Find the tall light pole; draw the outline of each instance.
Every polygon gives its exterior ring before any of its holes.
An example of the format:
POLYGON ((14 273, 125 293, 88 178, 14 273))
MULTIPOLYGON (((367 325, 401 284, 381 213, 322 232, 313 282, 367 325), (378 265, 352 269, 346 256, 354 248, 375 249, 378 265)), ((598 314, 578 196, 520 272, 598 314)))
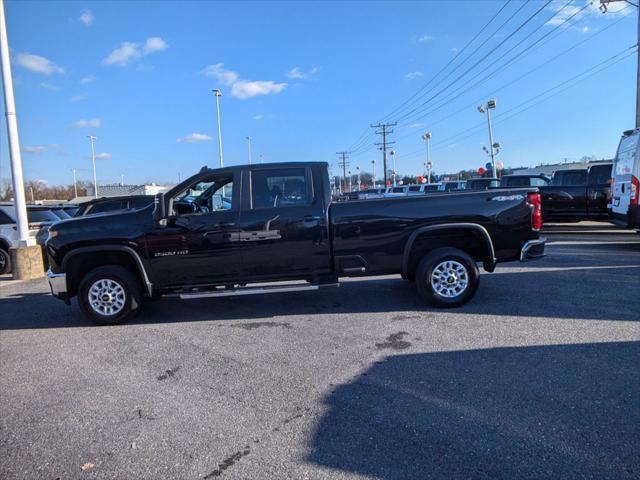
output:
POLYGON ((392 174, 393 181, 393 185, 395 188, 396 184, 396 152, 395 150, 391 150, 390 153, 392 160, 393 176, 392 174))
POLYGON ((33 243, 29 238, 23 175, 20 151, 18 129, 10 61, 10 55, 4 10, 4 1, 0 0, 0 53, 2 68, 2 75, 5 111, 7 122, 7 129, 13 186, 18 235, 20 246, 26 246, 33 243))
POLYGON ((72 169, 73 175, 74 193, 74 197, 77 198, 78 196, 77 185, 76 168, 72 169))
POLYGON ((249 136, 246 137, 248 148, 248 157, 249 165, 252 165, 252 138, 249 136))
POLYGON ((222 135, 221 130, 220 100, 220 97, 223 95, 219 89, 213 89, 212 91, 216 98, 217 123, 218 133, 219 160, 220 168, 223 168, 224 165, 223 158, 222 135))
POLYGON ((495 162, 495 148, 493 138, 492 126, 491 117, 491 110, 496 108, 496 104, 495 100, 491 99, 485 104, 479 105, 477 108, 481 114, 486 114, 487 118, 489 135, 490 145, 490 152, 492 167, 492 175, 494 179, 497 179, 497 174, 495 162))
POLYGON ((361 189, 361 182, 360 167, 358 166, 356 166, 357 175, 357 179, 358 191, 362 190, 361 189))
POLYGON ((349 177, 348 178, 348 191, 351 192, 352 190, 352 175, 350 169, 348 172, 349 177))
POLYGON ((427 183, 431 184, 431 176, 432 164, 430 158, 430 141, 432 137, 431 132, 427 132, 421 136, 425 142, 426 146, 426 159, 425 166, 427 170, 427 174, 428 178, 427 183))
POLYGON ((376 183, 376 174, 375 167, 376 161, 374 160, 371 161, 372 165, 372 180, 373 186, 375 189, 376 183))
POLYGON ((96 171, 95 152, 94 144, 97 137, 96 137, 92 135, 88 135, 87 138, 89 138, 91 147, 91 156, 93 167, 94 189, 94 197, 98 199, 98 192, 97 175, 96 171))

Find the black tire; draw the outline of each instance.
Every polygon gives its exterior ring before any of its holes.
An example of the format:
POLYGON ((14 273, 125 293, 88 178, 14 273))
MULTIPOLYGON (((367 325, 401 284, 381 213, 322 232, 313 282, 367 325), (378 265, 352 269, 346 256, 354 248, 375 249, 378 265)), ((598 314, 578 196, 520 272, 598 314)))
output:
POLYGON ((4 274, 11 273, 12 271, 11 258, 9 252, 3 248, 0 247, 0 274, 4 274))
POLYGON ((104 266, 93 269, 85 275, 79 286, 78 293, 78 304, 85 315, 96 323, 102 325, 114 325, 123 323, 133 318, 140 311, 142 304, 142 293, 139 279, 127 269, 119 266, 104 266), (104 292, 105 298, 104 302, 97 296, 95 292, 104 292), (90 299, 90 291, 93 286, 97 287, 91 294, 95 304, 90 299), (109 305, 113 305, 113 313, 109 315, 109 305))
POLYGON ((455 248, 439 248, 426 255, 421 261, 416 272, 416 284, 419 294, 425 301, 434 306, 447 308, 461 306, 470 300, 476 293, 479 283, 479 273, 476 263, 470 255, 463 251, 455 248), (441 270, 442 282, 435 279, 432 283, 432 276, 435 269, 441 270), (464 289, 462 280, 466 278, 464 289), (448 267, 445 262, 452 262, 448 267), (453 281, 448 280, 453 277, 453 281))

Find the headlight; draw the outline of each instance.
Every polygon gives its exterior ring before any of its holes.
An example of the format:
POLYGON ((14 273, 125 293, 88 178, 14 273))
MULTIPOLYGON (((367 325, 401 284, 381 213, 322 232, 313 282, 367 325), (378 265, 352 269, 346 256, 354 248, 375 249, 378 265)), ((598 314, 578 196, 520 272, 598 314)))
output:
POLYGON ((58 231, 53 229, 54 228, 49 228, 48 232, 48 236, 47 240, 54 238, 58 236, 58 231))

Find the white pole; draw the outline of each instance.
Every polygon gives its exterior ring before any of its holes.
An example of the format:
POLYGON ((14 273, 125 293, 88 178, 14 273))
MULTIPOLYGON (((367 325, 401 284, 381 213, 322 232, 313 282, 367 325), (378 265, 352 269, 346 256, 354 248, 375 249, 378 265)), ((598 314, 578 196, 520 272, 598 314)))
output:
POLYGON ((390 153, 392 157, 393 175, 393 185, 395 188, 396 184, 396 164, 395 160, 396 154, 395 150, 391 150, 390 153))
POLYGON ((91 155, 93 167, 94 187, 94 197, 98 199, 98 189, 97 178, 95 158, 95 153, 94 142, 98 138, 92 135, 88 135, 87 138, 89 138, 91 147, 91 155))
POLYGON ((252 138, 249 136, 247 136, 246 139, 248 143, 248 158, 249 164, 251 167, 252 163, 252 138))
POLYGON ((426 141, 427 145, 427 162, 428 180, 429 185, 431 182, 431 176, 432 164, 430 158, 430 140, 431 136, 429 136, 426 141))
POLYGON ((124 186, 124 176, 125 175, 121 174, 121 186, 124 186))
POLYGON ((360 167, 358 166, 356 167, 357 173, 357 177, 358 191, 362 190, 361 189, 361 182, 360 167))
POLYGON ((74 197, 77 198, 78 196, 77 185, 76 168, 72 169, 73 173, 74 192, 74 197))
POLYGON ((10 56, 4 8, 4 1, 0 0, 0 55, 1 59, 5 109, 11 166, 13 189, 18 233, 20 246, 26 246, 32 243, 29 238, 26 205, 20 148, 13 87, 10 60, 10 56))
POLYGON ((497 180, 497 173, 495 163, 495 151, 494 147, 492 127, 490 109, 491 108, 487 107, 487 115, 489 132, 490 146, 491 157, 492 165, 492 170, 493 178, 497 180))
POLYGON ((224 164, 223 159, 223 151, 222 142, 221 123, 220 104, 219 100, 222 95, 221 91, 218 89, 214 89, 213 91, 216 98, 217 121, 218 133, 219 158, 220 168, 223 168, 224 164))
POLYGON ((376 183, 376 179, 375 164, 376 163, 375 160, 373 160, 371 161, 372 165, 372 171, 373 169, 372 176, 373 187, 375 188, 376 183))

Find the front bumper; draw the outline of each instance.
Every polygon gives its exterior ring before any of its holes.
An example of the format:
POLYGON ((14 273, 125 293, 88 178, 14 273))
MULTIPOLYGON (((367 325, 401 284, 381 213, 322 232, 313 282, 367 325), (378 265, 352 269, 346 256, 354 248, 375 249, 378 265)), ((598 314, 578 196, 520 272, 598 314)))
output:
POLYGON ((66 274, 62 273, 53 273, 50 268, 47 272, 47 277, 51 292, 55 297, 68 301, 67 285, 66 278, 66 274))
POLYGON ((546 238, 542 237, 541 238, 533 240, 528 241, 524 243, 521 249, 520 256, 520 261, 523 262, 534 259, 542 258, 545 254, 545 250, 546 238))

